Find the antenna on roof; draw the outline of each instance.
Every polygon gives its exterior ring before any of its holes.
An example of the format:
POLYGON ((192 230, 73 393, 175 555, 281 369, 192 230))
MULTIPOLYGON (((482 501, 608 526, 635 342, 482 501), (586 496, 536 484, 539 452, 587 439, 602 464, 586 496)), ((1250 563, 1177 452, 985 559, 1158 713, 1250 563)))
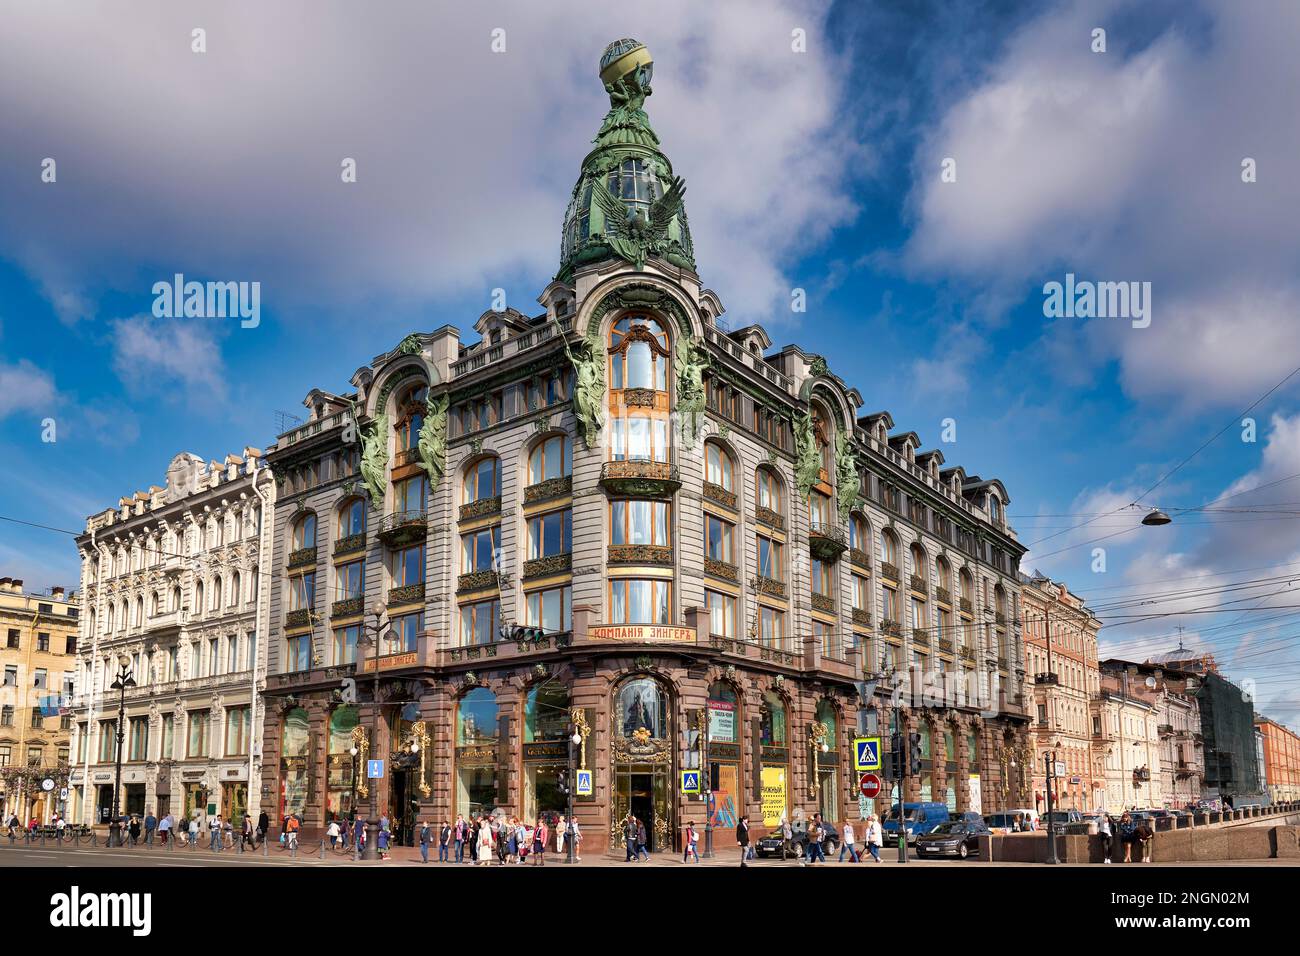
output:
POLYGON ((303 419, 296 415, 282 410, 275 410, 276 422, 276 434, 282 434, 303 423, 303 419))

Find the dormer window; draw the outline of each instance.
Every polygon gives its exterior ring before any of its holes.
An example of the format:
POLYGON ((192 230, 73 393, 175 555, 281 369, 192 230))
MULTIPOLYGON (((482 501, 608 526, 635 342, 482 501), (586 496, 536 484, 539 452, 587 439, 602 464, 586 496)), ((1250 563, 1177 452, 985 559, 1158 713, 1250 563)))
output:
POLYGON ((990 493, 987 497, 988 505, 988 511, 991 521, 996 524, 1001 524, 1002 518, 1000 499, 994 494, 990 493))

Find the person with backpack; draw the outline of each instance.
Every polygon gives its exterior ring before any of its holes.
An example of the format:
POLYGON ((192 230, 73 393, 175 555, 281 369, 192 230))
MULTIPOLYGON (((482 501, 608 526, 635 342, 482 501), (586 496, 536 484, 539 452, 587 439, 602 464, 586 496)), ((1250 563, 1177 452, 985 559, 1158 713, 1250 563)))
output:
POLYGON ((698 865, 700 861, 697 850, 697 833, 695 829, 694 821, 689 821, 684 834, 684 848, 683 863, 687 863, 692 856, 698 865))

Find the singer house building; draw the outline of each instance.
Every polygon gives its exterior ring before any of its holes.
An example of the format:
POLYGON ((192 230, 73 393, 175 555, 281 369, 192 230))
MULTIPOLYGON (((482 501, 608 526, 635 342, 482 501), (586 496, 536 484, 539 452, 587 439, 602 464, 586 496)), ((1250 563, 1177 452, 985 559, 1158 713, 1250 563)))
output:
POLYGON ((643 44, 623 39, 606 48, 599 71, 611 105, 585 158, 564 217, 559 268, 530 315, 511 308, 483 313, 467 337, 453 325, 411 335, 358 369, 345 389, 309 393, 307 421, 280 435, 265 455, 277 483, 270 575, 265 711, 256 800, 275 822, 297 813, 309 835, 340 815, 386 813, 404 843, 416 822, 495 812, 531 820, 573 813, 583 832, 583 855, 622 851, 622 823, 631 813, 645 824, 652 852, 678 849, 685 822, 730 829, 746 813, 756 835, 818 811, 833 822, 888 810, 890 781, 874 801, 861 795, 853 738, 899 730, 919 738, 919 770, 903 782, 904 797, 986 812, 1027 804, 1030 778, 1017 568, 1024 549, 1006 522, 1007 489, 947 461, 838 376, 822 356, 774 343, 760 325, 721 321, 723 302, 698 276, 683 188, 645 111, 653 64, 643 44))

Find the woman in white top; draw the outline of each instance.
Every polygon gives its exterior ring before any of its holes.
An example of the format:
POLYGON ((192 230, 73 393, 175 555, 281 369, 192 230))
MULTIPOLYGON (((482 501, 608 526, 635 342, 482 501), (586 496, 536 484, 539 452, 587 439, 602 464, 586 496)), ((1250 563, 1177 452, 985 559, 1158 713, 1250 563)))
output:
POLYGON ((478 863, 490 866, 492 856, 493 842, 493 836, 489 820, 485 818, 481 822, 478 843, 478 863))
POLYGON ((881 862, 879 853, 883 840, 882 829, 877 817, 869 814, 867 825, 865 840, 868 850, 877 864, 881 862))
POLYGON ((860 862, 855 843, 855 834, 851 822, 846 820, 843 827, 842 840, 840 851, 837 862, 843 862, 845 852, 849 852, 850 862, 860 862))

